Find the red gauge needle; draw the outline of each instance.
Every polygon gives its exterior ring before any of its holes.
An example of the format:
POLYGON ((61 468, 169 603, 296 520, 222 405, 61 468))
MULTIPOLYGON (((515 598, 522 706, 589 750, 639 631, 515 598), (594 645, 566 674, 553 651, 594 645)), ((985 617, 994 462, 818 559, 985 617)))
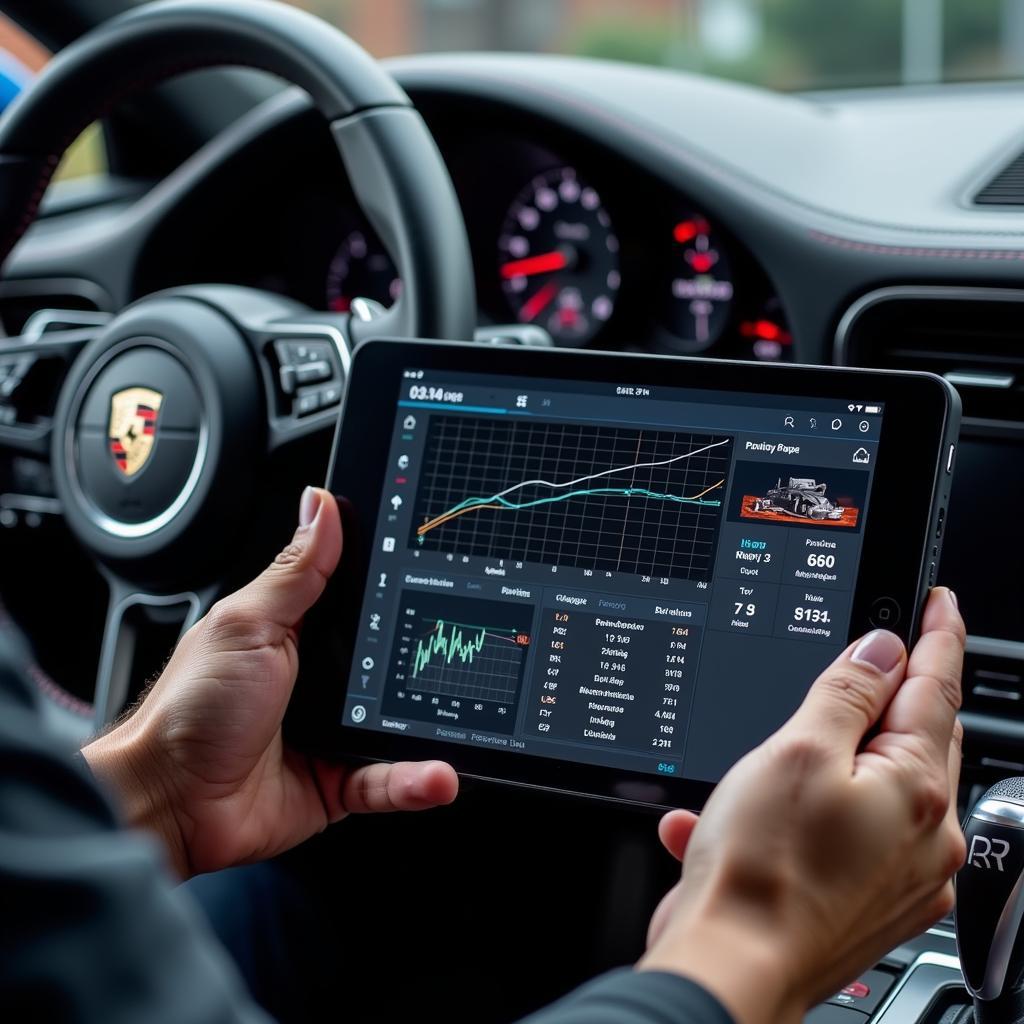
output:
POLYGON ((522 322, 532 322, 546 308, 558 292, 558 285, 552 281, 542 287, 522 305, 519 316, 522 322))
POLYGON ((551 252, 529 257, 503 264, 500 269, 503 278, 508 279, 521 276, 529 276, 561 270, 568 266, 567 254, 559 249, 551 252))

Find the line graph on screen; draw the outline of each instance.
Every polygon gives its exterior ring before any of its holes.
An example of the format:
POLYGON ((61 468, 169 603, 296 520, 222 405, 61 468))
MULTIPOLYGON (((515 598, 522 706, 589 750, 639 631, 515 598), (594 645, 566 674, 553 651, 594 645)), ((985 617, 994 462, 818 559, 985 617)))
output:
POLYGON ((431 421, 410 546, 422 549, 612 571, 702 579, 710 574, 733 438, 683 432, 531 421, 502 421, 462 416, 434 416, 431 421))

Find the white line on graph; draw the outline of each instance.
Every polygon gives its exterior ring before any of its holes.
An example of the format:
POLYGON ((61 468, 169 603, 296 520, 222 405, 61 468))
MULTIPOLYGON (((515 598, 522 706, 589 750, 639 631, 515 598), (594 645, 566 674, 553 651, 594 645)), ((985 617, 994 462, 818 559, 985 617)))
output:
POLYGON ((632 464, 614 468, 561 483, 556 483, 540 479, 526 481, 513 485, 487 499, 489 502, 499 499, 516 490, 534 485, 544 485, 554 489, 571 487, 588 481, 623 472, 645 468, 655 468, 668 465, 700 454, 716 447, 730 443, 731 438, 726 439, 706 446, 665 460, 652 462, 632 464))

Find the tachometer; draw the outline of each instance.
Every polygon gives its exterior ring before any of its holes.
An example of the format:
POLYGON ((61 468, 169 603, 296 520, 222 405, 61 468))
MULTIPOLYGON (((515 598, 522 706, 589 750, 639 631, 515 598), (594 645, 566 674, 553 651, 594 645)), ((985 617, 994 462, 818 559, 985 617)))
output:
POLYGON ((732 273, 728 257, 705 216, 691 213, 672 225, 669 262, 670 288, 666 325, 684 351, 699 351, 712 345, 719 337, 728 320, 733 293, 732 273))
POLYGON ((395 266, 379 241, 361 227, 352 227, 344 236, 329 266, 326 281, 327 308, 337 312, 349 312, 353 298, 361 297, 371 299, 389 308, 401 294, 401 284, 395 266))
POLYGON ((514 200, 504 221, 498 243, 500 283, 514 313, 521 322, 532 322, 546 328, 557 342, 564 344, 583 344, 590 341, 612 314, 620 283, 618 241, 598 193, 579 178, 573 167, 560 167, 542 174, 529 183, 514 200))

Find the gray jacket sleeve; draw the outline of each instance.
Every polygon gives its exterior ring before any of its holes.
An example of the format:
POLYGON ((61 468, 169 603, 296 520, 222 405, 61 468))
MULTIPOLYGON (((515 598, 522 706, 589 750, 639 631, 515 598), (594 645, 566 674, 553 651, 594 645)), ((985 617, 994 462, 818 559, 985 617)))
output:
POLYGON ((120 830, 113 811, 96 786, 86 767, 55 746, 43 728, 34 690, 21 669, 23 656, 7 633, 0 633, 0 908, 0 1005, 4 1019, 148 1024, 256 1024, 268 1020, 249 999, 232 964, 183 894, 177 891, 162 866, 157 846, 144 836, 120 830))
MULTIPOLYGON (((4 1019, 62 1021, 101 1024, 266 1024, 267 1019, 250 999, 235 968, 186 897, 166 875, 157 846, 145 836, 123 830, 82 760, 65 754, 45 733, 36 703, 37 695, 22 669, 21 653, 0 629, 0 1005, 4 1019)), ((721 1006, 697 985, 673 975, 622 970, 600 977, 528 1021, 534 1024, 733 1024, 721 1006)))
POLYGON ((675 974, 658 972, 639 972, 628 969, 620 969, 604 975, 584 985, 558 1002, 526 1019, 522 1024, 734 1024, 732 1018, 717 999, 696 983, 675 974))

